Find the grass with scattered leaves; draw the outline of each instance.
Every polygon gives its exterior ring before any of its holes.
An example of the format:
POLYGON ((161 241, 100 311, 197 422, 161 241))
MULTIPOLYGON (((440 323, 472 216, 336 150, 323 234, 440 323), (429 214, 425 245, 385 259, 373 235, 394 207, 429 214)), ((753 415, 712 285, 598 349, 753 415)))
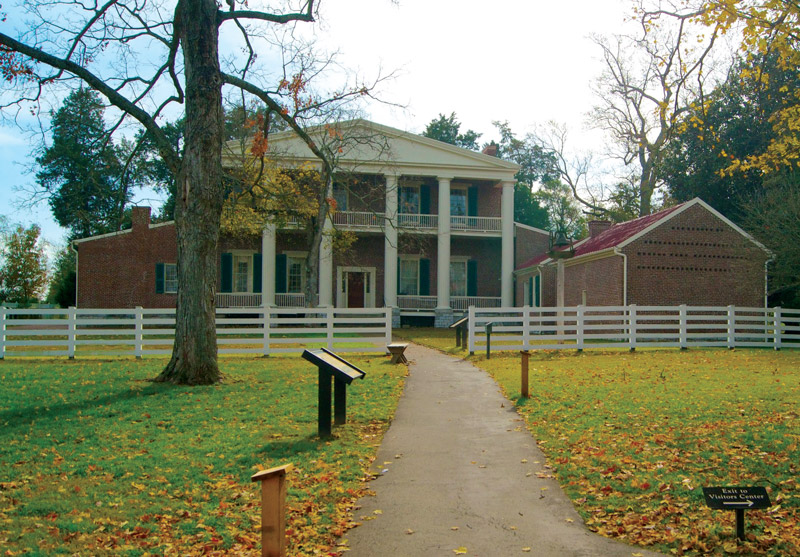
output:
POLYGON ((406 367, 389 365, 386 357, 347 356, 368 375, 348 386, 348 424, 334 429, 335 438, 324 442, 317 438, 317 370, 312 365, 296 356, 281 358, 221 358, 225 383, 206 387, 178 387, 148 382, 164 366, 164 360, 6 360, 0 363, 0 544, 4 555, 126 555, 255 554, 259 545, 260 504, 258 486, 249 481, 255 471, 290 462, 296 467, 289 473, 289 552, 293 555, 328 555, 336 539, 350 524, 349 511, 355 499, 366 491, 365 472, 396 407, 406 367))
MULTIPOLYGON (((673 554, 733 554, 800 555, 800 351, 694 349, 686 351, 665 349, 636 351, 532 351, 530 358, 530 399, 520 399, 520 353, 497 353, 488 360, 480 353, 467 359, 490 372, 517 406, 547 456, 550 473, 558 479, 592 531, 673 554), (708 510, 702 495, 702 486, 752 486, 766 486, 773 505, 770 509, 745 512, 747 541, 740 543, 735 538, 735 512, 708 510)), ((467 352, 456 350, 453 331, 423 329, 399 331, 415 341, 465 357, 467 352)))

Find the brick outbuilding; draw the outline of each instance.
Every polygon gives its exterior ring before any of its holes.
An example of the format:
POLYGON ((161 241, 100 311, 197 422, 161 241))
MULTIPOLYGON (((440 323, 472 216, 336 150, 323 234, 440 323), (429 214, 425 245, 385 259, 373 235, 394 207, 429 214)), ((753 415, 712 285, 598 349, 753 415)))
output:
MULTIPOLYGON (((766 267, 770 257, 768 250, 751 236, 700 199, 696 198, 690 201, 647 216, 622 223, 590 222, 590 235, 567 250, 569 256, 563 259, 563 302, 565 306, 588 305, 592 306, 645 305, 688 305, 762 307, 766 304, 766 267)), ((558 257, 541 254, 518 266, 516 272, 515 302, 519 305, 550 307, 558 305, 558 257)))

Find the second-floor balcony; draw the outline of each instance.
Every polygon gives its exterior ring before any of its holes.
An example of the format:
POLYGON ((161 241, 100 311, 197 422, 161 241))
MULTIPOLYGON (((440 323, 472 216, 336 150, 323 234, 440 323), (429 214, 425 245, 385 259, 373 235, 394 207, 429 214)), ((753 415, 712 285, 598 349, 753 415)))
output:
MULTIPOLYGON (((333 221, 336 226, 350 230, 381 231, 384 225, 385 215, 382 213, 370 212, 340 211, 333 214, 333 221)), ((450 216, 451 231, 458 232, 497 235, 501 234, 501 221, 500 217, 450 216)), ((439 216, 434 214, 419 214, 399 213, 397 217, 397 226, 402 231, 413 231, 434 233, 438 230, 439 216)))

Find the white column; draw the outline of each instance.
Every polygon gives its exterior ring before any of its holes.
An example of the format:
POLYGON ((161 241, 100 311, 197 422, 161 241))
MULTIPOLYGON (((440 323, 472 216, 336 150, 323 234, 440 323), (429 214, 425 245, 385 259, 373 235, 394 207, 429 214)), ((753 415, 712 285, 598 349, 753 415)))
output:
POLYGON ((267 223, 262 232, 262 307, 275 307, 275 285, 276 281, 275 272, 276 248, 276 229, 274 223, 267 223))
POLYGON ((320 248, 319 263, 319 286, 318 307, 332 307, 333 303, 333 265, 332 242, 333 225, 329 215, 325 221, 323 228, 323 235, 320 248))
POLYGON ((503 181, 502 186, 501 217, 502 228, 501 253, 501 303, 502 307, 509 307, 513 306, 514 237, 514 190, 515 182, 511 181, 503 181))
POLYGON ((439 188, 438 203, 438 229, 437 244, 438 248, 437 267, 437 309, 450 309, 450 237, 451 233, 450 210, 450 177, 438 177, 439 188))
POLYGON ((385 240, 384 267, 384 299, 386 307, 397 307, 397 269, 398 247, 398 224, 397 220, 398 204, 398 175, 388 174, 384 176, 386 181, 384 227, 385 240))

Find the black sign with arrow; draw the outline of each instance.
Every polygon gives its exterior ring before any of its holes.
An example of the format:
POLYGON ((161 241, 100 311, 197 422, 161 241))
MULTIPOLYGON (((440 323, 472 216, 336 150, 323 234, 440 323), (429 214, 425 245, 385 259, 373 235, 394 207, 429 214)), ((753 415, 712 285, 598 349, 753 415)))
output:
POLYGON ((721 510, 750 509, 762 509, 769 508, 771 505, 769 497, 765 488, 758 486, 751 487, 704 487, 702 488, 706 503, 709 508, 721 510))
POLYGON ((739 540, 745 540, 744 511, 750 509, 765 509, 771 506, 768 494, 764 487, 756 486, 749 487, 702 487, 703 492, 707 506, 712 509, 736 511, 736 524, 737 536, 739 540))

